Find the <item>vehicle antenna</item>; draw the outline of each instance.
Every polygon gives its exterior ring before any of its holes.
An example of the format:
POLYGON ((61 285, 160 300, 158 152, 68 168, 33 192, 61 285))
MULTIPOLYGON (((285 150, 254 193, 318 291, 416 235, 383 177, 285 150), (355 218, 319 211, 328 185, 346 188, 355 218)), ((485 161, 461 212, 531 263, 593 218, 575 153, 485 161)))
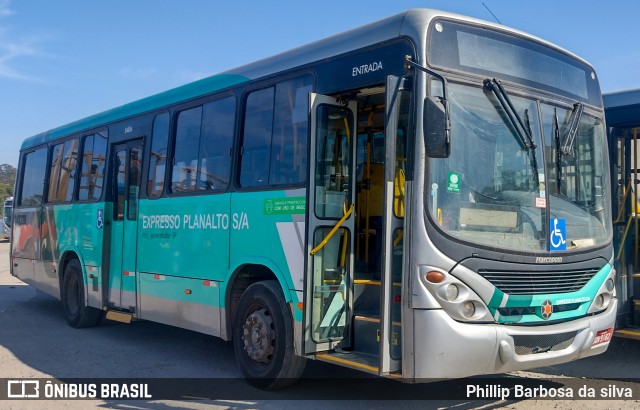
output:
POLYGON ((503 24, 501 22, 496 16, 483 1, 482 3, 483 5, 489 12, 499 24, 503 24))

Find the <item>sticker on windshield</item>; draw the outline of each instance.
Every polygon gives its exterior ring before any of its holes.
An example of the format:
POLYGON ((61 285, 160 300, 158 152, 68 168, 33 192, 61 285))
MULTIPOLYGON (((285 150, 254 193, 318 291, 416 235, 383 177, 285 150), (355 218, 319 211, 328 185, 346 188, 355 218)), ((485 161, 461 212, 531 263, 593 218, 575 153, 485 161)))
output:
MULTIPOLYGON (((545 186, 544 182, 540 182, 539 185, 539 196, 542 197, 546 197, 545 186)), ((544 181, 544 174, 540 174, 538 175, 539 181, 544 181)))
POLYGON ((450 172, 448 173, 447 182, 447 192, 456 193, 460 193, 460 176, 458 173, 454 172, 450 172))
POLYGON ((550 225, 550 251, 562 251, 566 250, 566 221, 563 219, 552 218, 550 225))
POLYGON ((535 207, 538 208, 546 208, 546 198, 542 197, 536 197, 535 200, 535 207))

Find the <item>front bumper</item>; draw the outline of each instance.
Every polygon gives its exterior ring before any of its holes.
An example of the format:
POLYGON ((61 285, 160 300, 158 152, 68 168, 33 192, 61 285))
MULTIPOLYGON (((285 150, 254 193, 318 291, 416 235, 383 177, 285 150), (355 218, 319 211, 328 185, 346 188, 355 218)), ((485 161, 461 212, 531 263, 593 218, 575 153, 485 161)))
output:
POLYGON ((593 346, 597 332, 614 327, 617 309, 617 300, 613 299, 606 310, 600 314, 562 323, 543 326, 517 326, 509 325, 464 323, 453 320, 442 310, 413 309, 413 327, 414 379, 431 379, 458 378, 476 375, 502 373, 558 364, 606 352, 608 341, 593 346))

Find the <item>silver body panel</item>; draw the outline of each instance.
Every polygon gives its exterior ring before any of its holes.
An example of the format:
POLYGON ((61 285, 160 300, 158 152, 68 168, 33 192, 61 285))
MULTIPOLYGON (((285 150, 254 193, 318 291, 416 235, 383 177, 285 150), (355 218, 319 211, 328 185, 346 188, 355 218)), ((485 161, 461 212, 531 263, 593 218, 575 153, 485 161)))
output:
POLYGON ((512 28, 486 21, 444 11, 428 9, 413 9, 402 13, 293 49, 256 62, 227 71, 222 74, 237 74, 253 78, 258 78, 315 62, 400 37, 407 37, 412 39, 415 43, 420 45, 418 63, 425 64, 427 30, 433 19, 442 17, 490 27, 525 37, 561 51, 566 54, 588 65, 588 63, 574 54, 542 39, 512 28))
POLYGON ((412 379, 454 378, 485 374, 502 373, 557 364, 602 353, 608 348, 608 342, 592 346, 597 331, 612 327, 615 320, 618 302, 614 300, 607 310, 601 314, 564 323, 540 327, 514 326, 487 324, 469 324, 456 322, 441 310, 431 310, 417 309, 413 310, 415 350, 412 379), (522 355, 515 354, 514 336, 526 336, 539 337, 574 332, 575 336, 569 346, 561 350, 522 355))

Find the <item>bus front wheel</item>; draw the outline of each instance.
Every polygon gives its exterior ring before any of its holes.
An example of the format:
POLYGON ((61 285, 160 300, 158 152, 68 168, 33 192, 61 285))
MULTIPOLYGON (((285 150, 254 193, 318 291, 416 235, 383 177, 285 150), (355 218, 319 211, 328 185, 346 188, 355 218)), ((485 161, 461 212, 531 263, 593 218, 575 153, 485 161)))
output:
POLYGON ((71 326, 75 328, 80 328, 93 326, 97 325, 101 317, 101 310, 86 305, 84 295, 84 285, 81 266, 78 260, 74 259, 69 262, 65 268, 61 295, 64 314, 66 319, 71 326))
POLYGON ((274 280, 255 282, 241 295, 233 325, 233 334, 234 348, 237 362, 241 370, 250 383, 262 389, 271 390, 282 388, 291 385, 299 378, 303 371, 306 363, 306 359, 295 355, 295 351, 293 343, 293 322, 289 308, 280 289, 278 282, 274 280))

